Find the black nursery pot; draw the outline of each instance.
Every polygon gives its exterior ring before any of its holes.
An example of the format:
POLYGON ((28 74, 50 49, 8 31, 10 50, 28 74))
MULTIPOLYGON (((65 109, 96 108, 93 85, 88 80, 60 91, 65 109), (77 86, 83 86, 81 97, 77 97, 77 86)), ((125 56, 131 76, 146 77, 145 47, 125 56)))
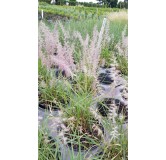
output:
POLYGON ((127 107, 122 104, 118 99, 110 98, 106 98, 102 101, 97 103, 97 107, 98 111, 103 117, 107 117, 108 115, 108 114, 110 107, 111 104, 114 104, 118 107, 117 114, 123 114, 125 117, 125 121, 129 120, 128 119, 128 112, 127 107))
POLYGON ((108 85, 114 82, 114 80, 110 77, 110 73, 100 73, 98 77, 98 79, 100 83, 108 85))
MULTIPOLYGON (((39 108, 46 110, 50 110, 50 108, 48 107, 49 106, 43 103, 39 103, 39 108)), ((56 111, 61 109, 56 105, 53 105, 55 106, 51 107, 51 110, 56 111)))
MULTIPOLYGON (((42 99, 41 94, 39 94, 38 97, 39 101, 38 99, 38 107, 45 110, 49 110, 52 109, 50 110, 55 111, 60 110, 60 109, 59 105, 53 102, 47 102, 47 100, 43 100, 43 97, 42 99)), ((64 105, 64 107, 69 105, 69 99, 64 100, 62 97, 60 99, 59 97, 59 102, 63 107, 64 105)))
MULTIPOLYGON (((39 102, 39 108, 41 108, 46 110, 50 110, 49 104, 50 106, 51 104, 51 110, 54 111, 60 110, 60 108, 56 103, 52 103, 48 104, 45 102, 39 102)), ((64 105, 64 107, 69 105, 69 99, 66 100, 62 99, 58 101, 60 102, 63 107, 64 105)))
POLYGON ((99 66, 104 69, 109 69, 113 67, 110 65, 106 65, 102 66, 99 66))
POLYGON ((55 75, 57 78, 60 77, 67 77, 65 71, 63 69, 62 71, 58 69, 55 70, 55 75))
POLYGON ((110 106, 108 105, 113 104, 114 99, 112 98, 105 98, 102 102, 98 102, 97 105, 98 112, 104 117, 106 117, 108 114, 110 106))

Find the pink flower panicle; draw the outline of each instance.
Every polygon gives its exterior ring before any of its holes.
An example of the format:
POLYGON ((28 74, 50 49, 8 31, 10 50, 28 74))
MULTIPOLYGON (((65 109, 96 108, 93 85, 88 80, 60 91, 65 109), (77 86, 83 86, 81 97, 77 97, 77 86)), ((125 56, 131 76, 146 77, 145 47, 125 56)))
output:
MULTIPOLYGON (((38 25, 40 25, 39 30, 39 58, 41 58, 43 64, 47 66, 49 68, 54 65, 60 67, 58 68, 65 71, 67 77, 72 76, 75 69, 75 66, 73 58, 73 53, 74 49, 73 45, 69 45, 69 44, 67 41, 67 39, 65 39, 65 43, 63 45, 61 44, 57 27, 56 25, 53 32, 53 34, 46 25, 42 22, 38 25), (54 55, 54 53, 57 53, 57 55, 54 55)), ((65 36, 69 34, 67 31, 63 30, 65 36)), ((63 28, 62 24, 59 25, 63 28)))

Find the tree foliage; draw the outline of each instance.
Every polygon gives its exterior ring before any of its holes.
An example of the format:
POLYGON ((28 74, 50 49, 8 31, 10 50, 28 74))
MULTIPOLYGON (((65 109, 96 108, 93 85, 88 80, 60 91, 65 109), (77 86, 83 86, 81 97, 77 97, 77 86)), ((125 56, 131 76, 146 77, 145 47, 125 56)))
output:
POLYGON ((75 0, 69 0, 69 5, 71 6, 75 6, 77 3, 77 1, 75 0))
POLYGON ((50 4, 51 0, 37 0, 40 2, 45 2, 50 4))
POLYGON ((118 0, 97 0, 99 4, 105 5, 105 6, 113 8, 117 7, 117 4, 118 0))
POLYGON ((124 8, 128 9, 128 1, 123 1, 125 2, 119 2, 117 6, 119 8, 124 8))
MULTIPOLYGON (((128 0, 123 1, 125 2, 119 2, 118 4, 118 0, 97 0, 98 2, 97 4, 90 2, 77 2, 77 0, 55 0, 55 4, 58 5, 63 5, 67 4, 71 6, 80 5, 78 4, 83 5, 87 7, 105 7, 118 8, 116 7, 121 8, 128 8, 128 0)), ((51 0, 37 0, 40 2, 45 2, 50 4, 51 2, 51 0)))

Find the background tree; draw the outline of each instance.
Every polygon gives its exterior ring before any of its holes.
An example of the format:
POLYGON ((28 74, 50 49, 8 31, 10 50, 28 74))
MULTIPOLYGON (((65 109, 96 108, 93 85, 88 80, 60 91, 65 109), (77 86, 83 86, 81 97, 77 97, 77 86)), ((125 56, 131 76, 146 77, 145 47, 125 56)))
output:
POLYGON ((97 0, 98 2, 98 4, 106 5, 107 4, 107 0, 97 0))
POLYGON ((108 2, 108 6, 112 8, 116 8, 117 6, 118 0, 107 0, 108 2))
POLYGON ((124 8, 128 9, 128 2, 126 1, 122 2, 119 2, 117 6, 119 8, 124 8))
MULTIPOLYGON (((55 3, 52 3, 53 4, 60 5, 64 5, 65 4, 65 0, 55 0, 55 3)), ((45 2, 49 4, 51 4, 51 2, 53 1, 51 0, 39 0, 39 2, 45 2)))
POLYGON ((59 5, 64 5, 65 4, 65 0, 56 0, 56 3, 54 4, 59 5))
POLYGON ((128 0, 124 1, 124 6, 127 10, 128 8, 128 0))
POLYGON ((37 0, 40 2, 45 2, 50 4, 51 0, 37 0))
POLYGON ((115 8, 117 7, 117 4, 118 0, 97 0, 99 4, 102 4, 108 7, 115 8))
POLYGON ((69 0, 69 5, 71 6, 75 6, 77 3, 77 1, 75 0, 69 0))

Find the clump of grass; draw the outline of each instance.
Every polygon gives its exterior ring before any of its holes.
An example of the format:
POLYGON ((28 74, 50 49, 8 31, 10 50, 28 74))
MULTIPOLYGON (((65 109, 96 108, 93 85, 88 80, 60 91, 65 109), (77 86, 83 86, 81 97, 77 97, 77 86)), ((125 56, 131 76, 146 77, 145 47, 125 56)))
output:
POLYGON ((85 40, 79 31, 74 33, 74 37, 79 41, 80 45, 81 56, 80 57, 78 62, 77 63, 76 68, 77 78, 77 82, 81 84, 81 88, 82 88, 82 84, 84 85, 84 89, 87 90, 87 88, 90 92, 92 89, 95 93, 96 92, 97 78, 97 71, 100 58, 101 50, 101 43, 102 37, 98 35, 100 34, 97 29, 97 27, 94 27, 92 37, 90 37, 87 33, 85 40))
POLYGON ((127 160, 127 158, 128 160, 127 155, 128 154, 126 149, 126 152, 123 152, 122 146, 123 145, 127 145, 127 141, 126 140, 125 144, 119 144, 115 142, 110 143, 112 144, 106 145, 103 147, 103 154, 97 158, 100 158, 100 160, 123 160, 121 159, 127 160))
POLYGON ((89 119, 91 119, 92 115, 89 111, 90 106, 92 102, 92 95, 84 92, 77 92, 76 94, 71 97, 70 98, 71 102, 70 100, 70 107, 68 107, 65 111, 67 117, 70 117, 68 118, 75 116, 73 117, 77 120, 75 125, 77 128, 79 124, 80 125, 83 126, 87 128, 87 126, 85 126, 90 124, 89 119))
POLYGON ((108 15, 108 19, 112 21, 122 21, 126 20, 127 22, 128 18, 128 15, 127 10, 122 10, 124 11, 116 12, 110 12, 112 13, 108 15))
MULTIPOLYGON (((125 12, 114 12, 108 15, 108 18, 107 16, 109 23, 110 21, 109 30, 109 35, 113 35, 114 37, 114 48, 116 44, 120 41, 121 41, 122 37, 122 33, 124 30, 124 29, 128 22, 128 17, 127 12, 123 11, 125 12)), ((126 36, 128 33, 129 32, 126 32, 126 36)))
POLYGON ((51 76, 51 75, 48 71, 48 70, 45 65, 43 65, 41 60, 39 57, 38 62, 38 80, 39 84, 41 81, 45 81, 46 83, 50 80, 51 76))
POLYGON ((119 53, 117 54, 122 55, 126 57, 127 59, 128 57, 128 37, 126 36, 127 34, 127 26, 126 24, 121 34, 121 39, 119 41, 116 45, 115 50, 119 53))
POLYGON ((96 83, 93 81, 95 81, 94 77, 88 76, 84 73, 82 72, 78 72, 74 78, 73 81, 73 89, 75 92, 76 93, 89 93, 95 95, 96 91, 96 85, 95 87, 96 83))
MULTIPOLYGON (((71 94, 71 90, 68 86, 68 84, 66 86, 65 82, 66 81, 50 80, 50 83, 47 83, 41 82, 41 84, 39 84, 39 91, 40 93, 39 102, 43 104, 43 103, 48 107, 55 108, 53 107, 57 108, 60 104, 65 107, 66 107, 69 102, 69 95, 71 94)), ((67 83, 69 82, 66 82, 67 83)))
POLYGON ((118 67, 117 67, 121 72, 123 75, 128 76, 128 62, 126 58, 127 57, 125 57, 121 55, 116 55, 116 58, 118 63, 118 67))
MULTIPOLYGON (((127 128, 126 128, 124 127, 125 121, 125 117, 121 115, 122 116, 118 117, 113 114, 108 118, 104 118, 102 123, 103 123, 104 128, 106 133, 105 136, 104 141, 102 141, 101 150, 102 150, 101 155, 97 156, 98 159, 103 160, 123 160, 121 159, 127 160, 128 158, 128 139, 127 128)), ((127 125, 125 126, 127 127, 127 125)))
POLYGON ((116 55, 116 59, 118 64, 118 68, 121 72, 123 75, 128 76, 128 39, 126 35, 127 35, 127 25, 125 25, 121 33, 121 38, 120 38, 118 43, 116 45, 114 51, 115 49, 116 55))
POLYGON ((86 38, 87 33, 91 38, 93 34, 93 30, 96 25, 98 32, 101 28, 103 19, 82 19, 78 21, 71 20, 67 23, 63 23, 64 27, 68 30, 69 30, 72 35, 75 31, 79 31, 77 32, 81 33, 82 37, 85 38, 86 38))
POLYGON ((110 67, 111 63, 113 63, 113 56, 115 45, 114 34, 110 33, 110 22, 111 21, 107 20, 107 24, 104 32, 102 44, 102 48, 100 58, 100 62, 101 66, 108 67, 110 67))
MULTIPOLYGON (((43 128, 38 130, 38 160, 64 160, 62 159, 67 158, 63 155, 65 151, 64 148, 62 148, 60 147, 62 142, 60 142, 60 139, 56 139, 56 140, 49 137, 48 136, 46 133, 46 132, 43 128)), ((68 148, 67 152, 69 153, 68 155, 70 160, 85 160, 87 156, 85 155, 87 154, 83 154, 81 149, 82 145, 81 140, 83 138, 78 135, 74 134, 70 136, 72 137, 68 142, 68 144, 71 144, 70 148, 68 148), (78 148, 77 152, 75 152, 75 148, 76 144, 78 148)))
MULTIPOLYGON (((103 48, 101 53, 101 61, 104 60, 104 65, 105 67, 109 67, 112 62, 112 54, 113 54, 112 51, 111 52, 109 48, 103 48)), ((101 62, 102 63, 102 62, 101 62)))
POLYGON ((40 129, 38 131, 38 160, 47 160, 45 159, 54 160, 62 160, 61 158, 60 147, 58 143, 59 142, 56 142, 52 140, 49 138, 48 137, 45 133, 44 130, 40 129))
POLYGON ((55 78, 55 71, 48 70, 45 66, 42 65, 40 59, 39 60, 38 69, 39 73, 38 73, 39 78, 39 82, 38 89, 40 94, 39 99, 39 103, 43 104, 47 107, 53 108, 56 107, 56 108, 61 104, 62 106, 66 106, 69 102, 69 98, 70 94, 72 94, 71 86, 68 80, 64 78, 60 77, 59 78, 55 78))
POLYGON ((66 119, 65 123, 69 130, 66 134, 66 136, 70 139, 72 139, 72 143, 74 148, 78 149, 78 144, 76 138, 78 136, 82 137, 81 138, 80 140, 82 144, 81 147, 83 149, 88 149, 94 145, 98 144, 101 141, 102 137, 102 132, 100 126, 98 122, 90 111, 90 107, 92 104, 93 99, 92 98, 92 94, 91 94, 87 92, 80 92, 78 93, 77 93, 71 97, 70 106, 64 110, 64 116, 66 119))

